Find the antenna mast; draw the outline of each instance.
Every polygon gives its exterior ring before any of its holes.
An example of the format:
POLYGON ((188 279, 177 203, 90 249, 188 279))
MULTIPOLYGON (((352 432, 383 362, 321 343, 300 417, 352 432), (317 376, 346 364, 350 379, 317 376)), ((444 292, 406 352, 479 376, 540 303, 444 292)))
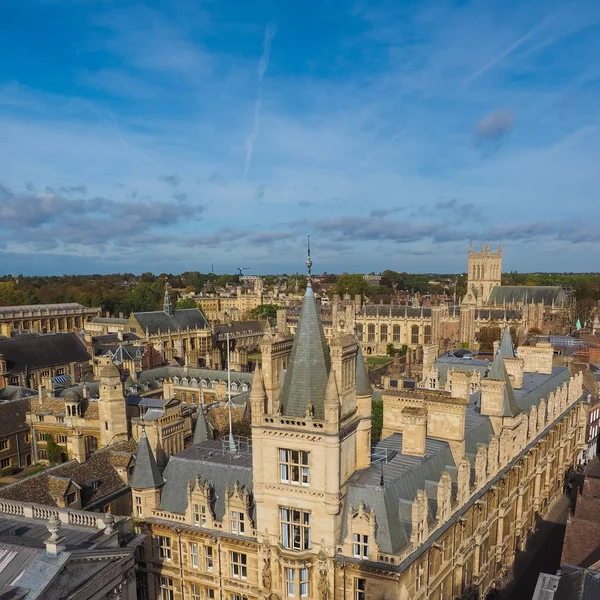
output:
POLYGON ((228 400, 227 400, 229 416, 229 426, 228 445, 228 449, 231 454, 235 454, 237 450, 234 438, 232 432, 232 413, 231 390, 231 383, 230 360, 230 333, 228 332, 226 333, 227 345, 227 375, 228 383, 227 390, 228 400))

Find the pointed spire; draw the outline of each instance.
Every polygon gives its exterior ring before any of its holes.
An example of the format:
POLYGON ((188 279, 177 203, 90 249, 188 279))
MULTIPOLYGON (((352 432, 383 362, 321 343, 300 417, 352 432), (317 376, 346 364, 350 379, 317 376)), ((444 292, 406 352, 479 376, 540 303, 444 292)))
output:
POLYGON ((164 481, 160 472, 146 435, 145 427, 143 426, 142 432, 138 448, 134 470, 130 483, 130 487, 136 489, 150 489, 158 487, 164 483, 164 481))
POLYGON ((355 377, 356 379, 356 392, 357 396, 372 396, 372 388, 370 383, 362 349, 356 333, 355 334, 357 346, 356 369, 355 377))
POLYGON ((500 241, 498 249, 498 253, 501 254, 502 254, 502 250, 503 250, 502 246, 502 242, 500 241))
POLYGON ((173 309, 171 301, 170 292, 170 284, 167 282, 165 286, 164 300, 163 307, 164 312, 171 316, 173 315, 173 309))
POLYGON ((258 363, 257 363, 255 368, 252 382, 252 386, 250 394, 250 402, 253 408, 256 406, 262 407, 262 411, 264 411, 267 397, 261 370, 260 369, 258 363))
POLYGON ((197 419, 193 435, 192 444, 195 445, 210 439, 209 430, 208 424, 204 412, 203 407, 199 405, 197 412, 197 419))
POLYGON ((509 326, 508 323, 505 323, 505 327, 500 340, 499 349, 503 357, 508 358, 515 358, 515 353, 509 326))
POLYGON ((486 378, 499 380, 505 382, 503 410, 500 416, 507 417, 514 417, 522 412, 516 401, 514 390, 504 363, 503 355, 499 350, 496 354, 486 378))
POLYGON ((469 250, 469 254, 472 254, 473 252, 473 248, 472 241, 470 241, 469 250))
POLYGON ((309 282, 305 293, 287 370, 282 385, 279 401, 283 414, 287 416, 304 417, 308 399, 313 403, 314 419, 324 419, 324 411, 325 390, 331 366, 330 354, 324 333, 312 287, 309 282))

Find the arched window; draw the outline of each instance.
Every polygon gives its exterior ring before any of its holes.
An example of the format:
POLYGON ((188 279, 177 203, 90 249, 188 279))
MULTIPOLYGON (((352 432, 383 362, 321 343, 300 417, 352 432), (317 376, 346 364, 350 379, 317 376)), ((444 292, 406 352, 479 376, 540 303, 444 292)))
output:
POLYGON ((375 342, 375 325, 373 324, 369 324, 368 327, 368 342, 375 342))
POLYGON ((481 279, 484 279, 485 278, 484 271, 484 267, 482 264, 481 271, 481 279))
POLYGON ((411 344, 418 344, 419 342, 419 326, 414 324, 411 328, 411 344))
POLYGON ((388 339, 388 324, 384 324, 380 326, 380 342, 385 343, 387 343, 388 339))
POLYGON ((357 324, 357 332, 358 338, 361 342, 363 338, 363 325, 361 324, 357 324))
POLYGON ((394 325, 393 328, 393 343, 396 344, 401 342, 401 329, 400 325, 394 325))
POLYGON ((424 344, 431 344, 432 340, 431 330, 431 326, 427 324, 424 328, 424 344))

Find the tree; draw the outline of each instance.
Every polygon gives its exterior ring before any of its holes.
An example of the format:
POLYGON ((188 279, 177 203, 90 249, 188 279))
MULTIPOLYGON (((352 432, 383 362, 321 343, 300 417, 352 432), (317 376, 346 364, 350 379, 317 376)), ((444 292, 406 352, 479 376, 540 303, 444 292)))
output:
POLYGON ((192 298, 180 298, 177 303, 176 308, 178 309, 182 309, 197 308, 197 302, 192 298))
POLYGON ((394 345, 393 343, 388 343, 386 348, 386 352, 387 356, 392 356, 395 354, 395 350, 394 345))
POLYGON ((252 319, 263 319, 276 318, 277 314, 277 310, 281 308, 278 304, 268 303, 256 307, 251 311, 251 315, 252 319))
POLYGON ((371 292, 371 289, 368 283, 361 274, 355 274, 343 273, 338 279, 332 290, 333 295, 338 295, 342 296, 348 294, 353 297, 359 294, 363 296, 370 296, 371 292))
POLYGON ((66 454, 65 449, 58 445, 54 440, 52 434, 46 434, 45 438, 47 446, 47 456, 49 461, 52 465, 61 463, 65 454, 66 454))
POLYGON ((488 327, 482 327, 476 337, 480 345, 479 349, 481 353, 482 352, 492 352, 494 342, 500 340, 501 334, 500 327, 494 326, 488 327))
POLYGON ((372 441, 375 442, 380 440, 383 426, 383 401, 373 401, 372 404, 371 431, 372 441))

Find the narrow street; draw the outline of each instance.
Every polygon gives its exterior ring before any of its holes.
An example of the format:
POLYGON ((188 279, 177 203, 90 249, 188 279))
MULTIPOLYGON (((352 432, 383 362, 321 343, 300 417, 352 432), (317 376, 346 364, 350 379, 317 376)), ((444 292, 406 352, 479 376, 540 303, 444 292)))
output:
POLYGON ((565 532, 569 506, 574 508, 578 486, 583 476, 579 476, 570 496, 562 494, 551 508, 547 516, 538 526, 538 530, 530 541, 526 551, 518 554, 513 568, 513 579, 500 593, 499 598, 503 600, 531 600, 537 581, 540 572, 555 574, 560 565, 560 560, 565 532))

